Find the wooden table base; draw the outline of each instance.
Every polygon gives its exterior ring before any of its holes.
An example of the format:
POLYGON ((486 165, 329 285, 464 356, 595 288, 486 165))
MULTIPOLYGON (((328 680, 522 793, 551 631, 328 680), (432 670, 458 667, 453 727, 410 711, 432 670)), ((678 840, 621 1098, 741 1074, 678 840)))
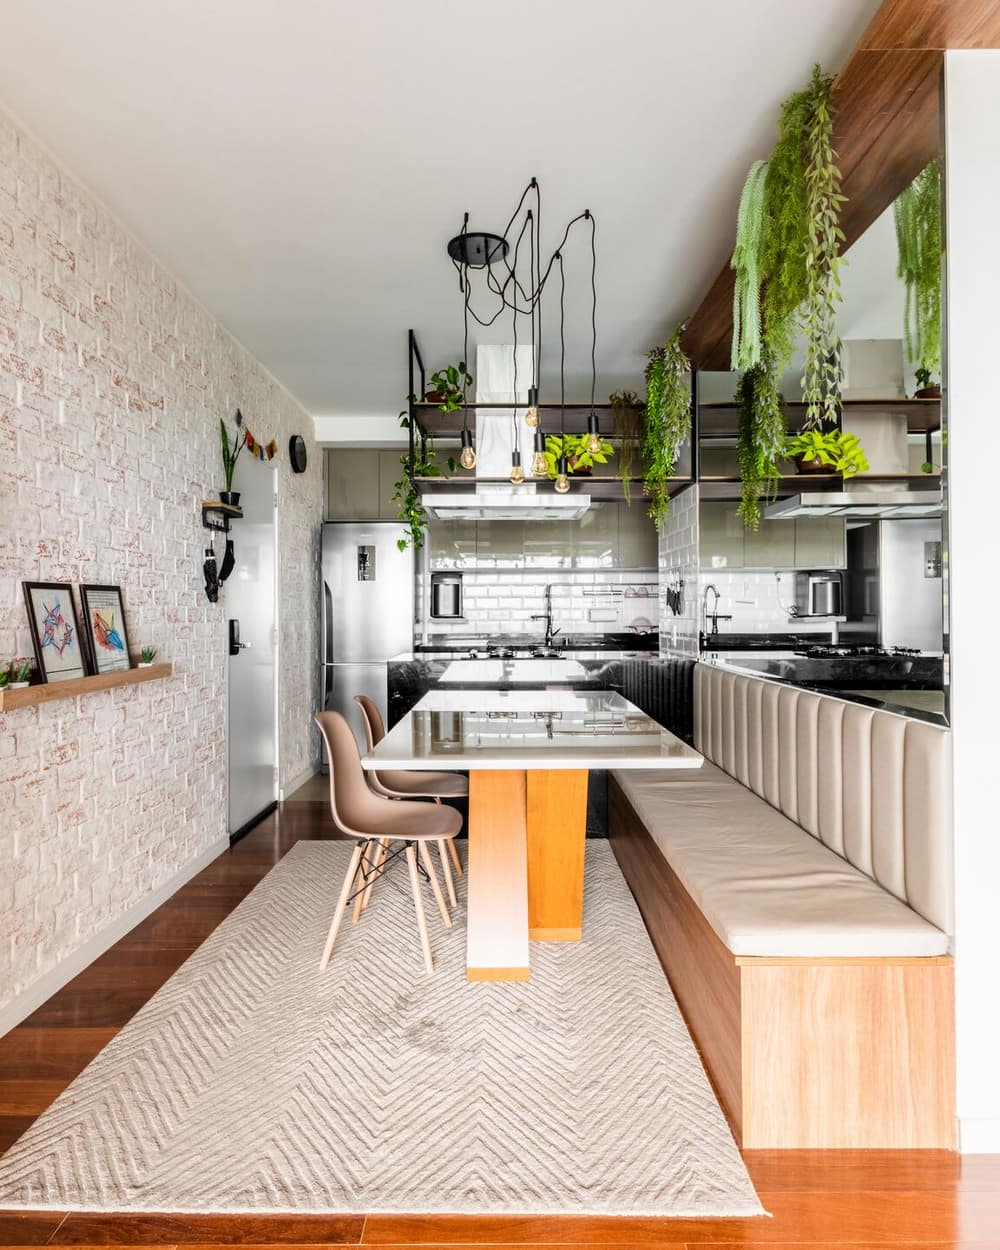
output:
POLYGON ((581 939, 588 772, 584 770, 470 771, 467 976, 469 980, 523 980, 529 977, 529 940, 574 941, 581 939))

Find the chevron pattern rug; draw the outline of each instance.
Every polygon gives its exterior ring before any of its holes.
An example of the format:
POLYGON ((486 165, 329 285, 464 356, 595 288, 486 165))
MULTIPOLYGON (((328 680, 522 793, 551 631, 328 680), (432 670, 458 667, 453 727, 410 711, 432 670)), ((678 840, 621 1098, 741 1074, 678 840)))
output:
POLYGON ((299 842, 0 1161, 0 1207, 94 1211, 297 1213, 374 1212, 738 1216, 763 1212, 608 843, 589 842, 583 943, 532 945, 529 983, 467 983, 462 905, 450 931, 427 899, 436 972, 424 975, 404 871, 381 881, 358 927, 346 924, 326 974, 318 973, 319 956, 351 846, 346 843, 299 842))

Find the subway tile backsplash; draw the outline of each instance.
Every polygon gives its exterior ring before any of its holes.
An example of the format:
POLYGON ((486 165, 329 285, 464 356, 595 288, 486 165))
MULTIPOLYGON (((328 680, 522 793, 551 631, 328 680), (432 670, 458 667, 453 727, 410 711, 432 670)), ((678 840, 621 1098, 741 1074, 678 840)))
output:
POLYGON ((613 504, 595 505, 578 521, 460 521, 430 524, 424 569, 417 578, 420 609, 419 631, 423 636, 517 634, 539 638, 544 631, 544 620, 532 619, 545 614, 545 586, 552 585, 553 625, 564 633, 598 634, 658 628, 656 535, 639 500, 631 509, 613 504), (463 573, 463 619, 453 621, 430 618, 428 584, 430 573, 448 570, 463 573))
POLYGON ((719 614, 731 616, 732 620, 720 622, 720 631, 726 633, 816 633, 828 637, 832 622, 823 619, 815 620, 790 616, 787 610, 794 600, 794 572, 789 570, 736 570, 729 572, 714 569, 701 572, 699 603, 703 603, 705 587, 713 584, 720 593, 718 608, 719 614))

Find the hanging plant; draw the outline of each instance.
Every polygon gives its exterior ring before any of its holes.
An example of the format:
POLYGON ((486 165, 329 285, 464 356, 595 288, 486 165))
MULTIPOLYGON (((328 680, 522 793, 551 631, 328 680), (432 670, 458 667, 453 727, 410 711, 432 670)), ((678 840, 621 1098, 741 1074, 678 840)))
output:
POLYGON ((898 276, 903 280, 906 290, 904 333, 907 356, 916 369, 918 385, 928 388, 941 371, 941 208, 939 163, 935 158, 900 195, 894 203, 894 215, 898 248, 898 276))
POLYGON ((761 500, 773 500, 780 475, 778 460, 786 443, 786 426, 781 398, 775 386, 776 373, 766 357, 759 365, 745 371, 740 379, 735 396, 739 414, 737 452, 741 484, 741 501, 737 510, 747 529, 758 531, 761 519, 761 500))
POLYGON ((761 362, 761 282, 760 269, 764 215, 764 189, 768 162, 756 161, 750 168, 741 196, 737 220, 736 242, 730 264, 735 272, 731 369, 751 369, 761 362))
POLYGON ((636 454, 639 450, 643 431, 644 406, 635 393, 630 390, 609 395, 609 401, 612 407, 614 431, 619 440, 618 456, 619 460, 619 473, 622 481, 624 498, 628 506, 631 502, 631 482, 636 454))
POLYGON ((806 297, 802 315, 802 323, 806 341, 806 358, 802 384, 806 410, 804 422, 805 429, 817 429, 836 422, 839 414, 842 382, 841 344, 837 328, 837 310, 841 299, 839 274, 841 245, 845 237, 839 225, 840 207, 846 198, 840 194, 841 176, 832 146, 833 124, 829 98, 833 80, 816 65, 807 98, 805 129, 806 163, 805 173, 807 222, 809 244, 806 256, 806 297))
MULTIPOLYGON (((401 551, 412 545, 418 551, 424 544, 428 516, 414 479, 441 476, 441 470, 437 463, 437 454, 430 437, 423 440, 416 438, 414 442, 414 452, 412 464, 408 452, 399 457, 403 475, 394 485, 392 500, 398 504, 397 518, 408 528, 408 534, 397 540, 397 546, 401 551)), ((400 427, 409 430, 410 423, 409 418, 404 411, 400 416, 400 427)), ((457 461, 450 456, 447 462, 449 472, 455 473, 457 461)))
POLYGON ((643 447, 644 471, 644 490, 649 500, 649 515, 659 527, 669 515, 670 501, 668 482, 674 475, 680 446, 691 433, 691 393, 685 374, 689 372, 690 364, 680 345, 683 326, 678 326, 667 344, 650 352, 645 373, 647 390, 645 432, 643 447))

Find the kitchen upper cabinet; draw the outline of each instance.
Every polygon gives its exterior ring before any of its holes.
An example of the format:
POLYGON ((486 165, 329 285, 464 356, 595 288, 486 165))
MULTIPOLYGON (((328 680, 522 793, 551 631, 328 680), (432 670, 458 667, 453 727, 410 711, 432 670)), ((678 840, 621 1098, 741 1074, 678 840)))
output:
POLYGON ((794 523, 795 537, 795 567, 800 569, 813 568, 845 568, 847 563, 846 556, 846 527, 843 519, 835 517, 797 518, 794 523))
POLYGON ((630 507, 623 504, 617 508, 619 524, 619 567, 626 569, 656 569, 658 562, 658 543, 656 527, 648 515, 648 503, 641 494, 634 494, 630 507))
POLYGON ((744 526, 736 511, 736 506, 729 502, 704 501, 701 505, 699 517, 699 546, 701 567, 706 569, 719 568, 745 568, 745 553, 744 526))
POLYGON ((576 522, 552 522, 552 526, 562 526, 571 544, 573 566, 580 569, 620 567, 620 552, 619 509, 618 505, 594 504, 576 522))
POLYGON ((786 520, 762 521, 758 532, 745 530, 734 502, 703 501, 700 510, 700 565, 702 569, 779 568, 846 568, 845 524, 843 520, 835 517, 815 517, 786 520))
POLYGON ((331 520, 396 520, 398 507, 392 500, 394 485, 401 475, 400 449, 330 449, 326 450, 327 478, 327 518, 331 520))

